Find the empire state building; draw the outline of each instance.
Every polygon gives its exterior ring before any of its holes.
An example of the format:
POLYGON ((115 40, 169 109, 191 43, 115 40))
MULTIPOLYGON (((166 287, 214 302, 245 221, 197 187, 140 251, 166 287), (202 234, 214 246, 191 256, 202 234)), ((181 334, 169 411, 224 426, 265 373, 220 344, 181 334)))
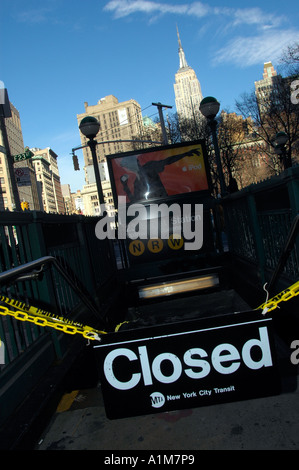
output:
POLYGON ((174 87, 176 107, 179 119, 184 118, 193 119, 198 112, 200 103, 203 98, 200 84, 197 78, 195 71, 188 65, 177 28, 177 33, 179 48, 178 50, 179 54, 179 61, 180 65, 179 69, 175 75, 175 82, 174 87))

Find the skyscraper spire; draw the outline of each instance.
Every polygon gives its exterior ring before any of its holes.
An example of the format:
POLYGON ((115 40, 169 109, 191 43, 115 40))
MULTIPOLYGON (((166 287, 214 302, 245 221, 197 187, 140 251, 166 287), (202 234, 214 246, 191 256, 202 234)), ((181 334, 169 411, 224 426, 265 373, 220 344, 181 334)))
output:
POLYGON ((180 68, 183 68, 188 67, 187 61, 186 60, 185 55, 181 42, 178 29, 178 26, 176 25, 178 39, 179 49, 178 48, 180 63, 180 68))
POLYGON ((202 96, 201 87, 195 72, 192 67, 189 66, 186 60, 179 34, 178 28, 176 25, 179 48, 180 67, 175 76, 175 82, 174 87, 176 107, 179 118, 195 119, 195 115, 199 113, 199 105, 203 98, 202 96))

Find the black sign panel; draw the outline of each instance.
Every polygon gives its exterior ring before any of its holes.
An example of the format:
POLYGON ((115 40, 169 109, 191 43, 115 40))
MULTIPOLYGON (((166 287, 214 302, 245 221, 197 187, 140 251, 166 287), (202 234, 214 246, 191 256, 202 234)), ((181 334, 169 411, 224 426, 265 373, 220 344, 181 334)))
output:
POLYGON ((142 213, 141 208, 144 212, 143 220, 139 214, 135 219, 127 216, 126 220, 127 224, 127 231, 126 248, 130 265, 140 264, 145 262, 162 260, 185 256, 193 256, 199 252, 206 252, 214 250, 210 211, 205 206, 194 199, 186 198, 182 201, 170 202, 164 201, 160 204, 144 205, 140 204, 138 210, 142 213), (136 226, 138 232, 133 232, 136 226), (155 232, 156 236, 150 235, 155 232))
POLYGON ((277 372, 275 353, 271 328, 271 318, 263 318, 256 311, 185 322, 131 330, 105 335, 102 344, 95 347, 100 360, 100 371, 102 388, 107 417, 111 419, 190 408, 278 394, 280 390, 280 380, 277 372))

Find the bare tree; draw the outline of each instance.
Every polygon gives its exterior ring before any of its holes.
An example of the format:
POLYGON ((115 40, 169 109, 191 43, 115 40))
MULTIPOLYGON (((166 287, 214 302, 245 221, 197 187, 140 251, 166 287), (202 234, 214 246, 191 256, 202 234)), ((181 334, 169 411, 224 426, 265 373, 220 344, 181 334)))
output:
POLYGON ((299 74, 299 43, 297 42, 296 42, 291 45, 289 45, 285 51, 284 51, 280 60, 280 63, 282 68, 282 72, 283 72, 285 76, 298 76, 299 74))
POLYGON ((265 157, 265 162, 275 173, 282 168, 278 160, 277 154, 274 153, 275 143, 275 137, 277 133, 282 131, 286 133, 288 138, 286 149, 287 157, 290 161, 298 159, 298 142, 299 120, 298 105, 292 103, 291 96, 291 77, 286 77, 278 76, 270 93, 264 96, 258 96, 255 91, 243 94, 240 99, 236 102, 236 107, 244 118, 252 117, 252 133, 256 135, 260 141, 260 151, 264 153, 265 157))
POLYGON ((242 117, 235 114, 237 113, 229 113, 222 110, 218 126, 218 141, 224 176, 227 188, 232 192, 237 190, 237 186, 238 174, 240 170, 240 166, 242 150, 242 145, 245 139, 247 132, 246 120, 244 121, 242 117))

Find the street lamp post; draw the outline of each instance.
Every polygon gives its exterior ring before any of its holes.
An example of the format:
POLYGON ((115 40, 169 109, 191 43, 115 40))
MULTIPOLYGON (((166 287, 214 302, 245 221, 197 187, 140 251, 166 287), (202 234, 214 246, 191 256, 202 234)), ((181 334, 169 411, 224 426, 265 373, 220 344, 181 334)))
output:
POLYGON ((216 132, 217 124, 215 117, 219 111, 220 107, 220 103, 214 97, 210 97, 210 96, 203 99, 200 104, 199 109, 203 115, 203 116, 207 118, 208 124, 211 130, 212 134, 214 148, 215 152, 217 168, 220 182, 221 195, 222 197, 227 193, 221 162, 217 136, 216 132))
POLYGON ((96 186, 97 186, 98 197, 100 204, 104 204, 104 198, 103 194, 102 189, 100 174, 96 151, 97 142, 94 140, 100 129, 100 125, 96 118, 89 116, 85 117, 80 123, 79 128, 83 135, 88 138, 88 146, 90 147, 92 155, 94 169, 95 175, 96 186))
POLYGON ((274 142, 276 146, 274 149, 275 153, 282 155, 282 158, 284 169, 290 168, 292 165, 291 159, 287 156, 286 151, 286 147, 285 145, 288 140, 288 135, 284 132, 282 131, 277 133, 274 139, 274 142))
POLYGON ((159 102, 157 103, 152 103, 152 105, 157 106, 158 109, 160 122, 162 131, 163 139, 164 144, 166 145, 168 144, 168 140, 165 125, 164 118, 162 109, 163 107, 168 108, 172 108, 172 106, 164 105, 159 102))

